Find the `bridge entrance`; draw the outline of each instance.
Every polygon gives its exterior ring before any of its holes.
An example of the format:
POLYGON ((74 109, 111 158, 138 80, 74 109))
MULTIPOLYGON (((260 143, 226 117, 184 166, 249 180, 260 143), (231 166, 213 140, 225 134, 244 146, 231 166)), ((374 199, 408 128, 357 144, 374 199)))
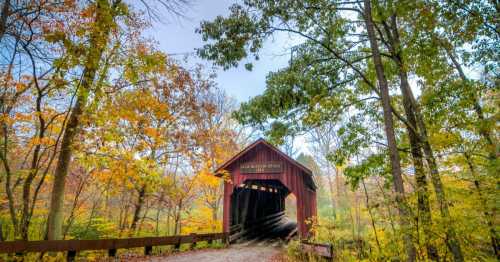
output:
POLYGON ((248 180, 244 183, 239 185, 234 189, 231 199, 231 203, 230 230, 234 239, 252 240, 275 239, 275 238, 288 239, 297 234, 297 228, 296 217, 292 217, 284 211, 289 207, 297 204, 285 201, 286 197, 292 194, 279 180, 248 180))
POLYGON ((316 213, 316 188, 311 171, 264 140, 259 139, 239 153, 216 170, 216 174, 224 179, 223 230, 231 234, 231 239, 276 238, 286 239, 297 233, 302 239, 309 236, 310 224, 306 221, 315 219, 316 213), (296 200, 296 218, 286 218, 285 213, 286 203, 285 199, 292 193, 296 200))

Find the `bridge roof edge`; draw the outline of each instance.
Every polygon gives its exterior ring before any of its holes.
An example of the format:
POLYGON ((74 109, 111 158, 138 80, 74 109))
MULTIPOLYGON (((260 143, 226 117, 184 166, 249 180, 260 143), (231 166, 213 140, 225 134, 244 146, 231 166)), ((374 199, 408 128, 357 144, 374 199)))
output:
POLYGON ((256 147, 257 145, 262 144, 274 151, 279 155, 297 167, 312 178, 313 174, 311 170, 300 163, 286 154, 270 143, 263 138, 259 138, 254 142, 249 145, 242 150, 217 168, 214 172, 216 176, 221 176, 221 171, 228 167, 252 149, 256 147))

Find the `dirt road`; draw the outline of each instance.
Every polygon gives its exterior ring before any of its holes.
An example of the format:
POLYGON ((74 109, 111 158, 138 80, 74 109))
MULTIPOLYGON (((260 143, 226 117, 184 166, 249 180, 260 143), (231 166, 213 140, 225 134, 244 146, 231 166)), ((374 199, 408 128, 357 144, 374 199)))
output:
POLYGON ((139 261, 164 262, 248 262, 266 262, 275 261, 278 256, 283 250, 281 246, 275 243, 270 243, 263 242, 255 244, 249 244, 233 245, 229 248, 223 249, 203 249, 194 251, 184 252, 164 257, 152 257, 139 261))

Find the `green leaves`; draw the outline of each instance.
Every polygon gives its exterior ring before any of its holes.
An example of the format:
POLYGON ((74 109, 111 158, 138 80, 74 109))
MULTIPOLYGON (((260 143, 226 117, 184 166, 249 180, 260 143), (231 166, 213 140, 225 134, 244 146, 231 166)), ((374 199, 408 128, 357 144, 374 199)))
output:
MULTIPOLYGON (((256 16, 252 17, 244 7, 235 3, 230 8, 231 14, 227 19, 219 16, 212 22, 205 21, 200 24, 200 28, 195 31, 201 34, 203 40, 210 43, 197 50, 198 54, 203 58, 213 60, 216 64, 221 66, 225 69, 237 66, 239 61, 248 56, 248 52, 255 53, 262 47, 262 37, 261 33, 262 26, 255 22, 256 16)), ((245 68, 251 71, 251 66, 246 63, 245 68)), ((254 58, 259 58, 255 54, 254 58)))
POLYGON ((349 183, 353 189, 358 188, 359 184, 362 180, 370 177, 371 176, 385 177, 388 178, 390 173, 390 168, 387 164, 387 153, 383 152, 384 153, 370 155, 357 164, 348 167, 343 171, 349 183))

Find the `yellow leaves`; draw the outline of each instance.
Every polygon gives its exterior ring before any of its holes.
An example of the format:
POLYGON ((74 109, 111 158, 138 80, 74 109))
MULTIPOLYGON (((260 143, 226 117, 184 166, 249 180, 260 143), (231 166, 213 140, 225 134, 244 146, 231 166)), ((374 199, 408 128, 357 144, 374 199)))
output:
POLYGON ((44 36, 46 41, 50 43, 55 43, 59 41, 63 41, 64 40, 66 36, 64 32, 60 31, 53 31, 51 32, 46 32, 46 34, 44 36))
POLYGON ((142 151, 146 150, 148 145, 147 144, 146 142, 141 140, 141 141, 138 142, 134 149, 137 151, 142 151))
POLYGON ((199 233, 220 232, 222 229, 222 222, 220 218, 214 220, 213 214, 214 210, 208 207, 204 206, 198 206, 190 212, 188 217, 183 221, 183 234, 195 233, 199 233))
POLYGON ((106 181, 107 180, 113 176, 113 172, 111 170, 107 169, 102 169, 104 170, 95 170, 93 173, 92 171, 92 175, 102 180, 102 181, 106 181))
POLYGON ((55 144, 55 139, 48 137, 38 138, 40 137, 32 137, 34 138, 30 139, 29 144, 32 146, 40 145, 49 146, 55 144))
POLYGON ((438 130, 434 130, 436 131, 431 133, 429 139, 432 145, 437 149, 442 149, 452 145, 455 143, 459 142, 461 140, 459 136, 455 134, 447 132, 438 132, 438 130))
POLYGON ((206 171, 208 170, 204 170, 199 173, 198 178, 200 184, 206 187, 218 187, 220 184, 221 183, 220 178, 216 177, 215 177, 213 173, 206 171))
POLYGON ((226 171, 228 170, 223 170, 222 173, 222 178, 225 182, 230 183, 232 183, 231 175, 230 172, 226 171))

